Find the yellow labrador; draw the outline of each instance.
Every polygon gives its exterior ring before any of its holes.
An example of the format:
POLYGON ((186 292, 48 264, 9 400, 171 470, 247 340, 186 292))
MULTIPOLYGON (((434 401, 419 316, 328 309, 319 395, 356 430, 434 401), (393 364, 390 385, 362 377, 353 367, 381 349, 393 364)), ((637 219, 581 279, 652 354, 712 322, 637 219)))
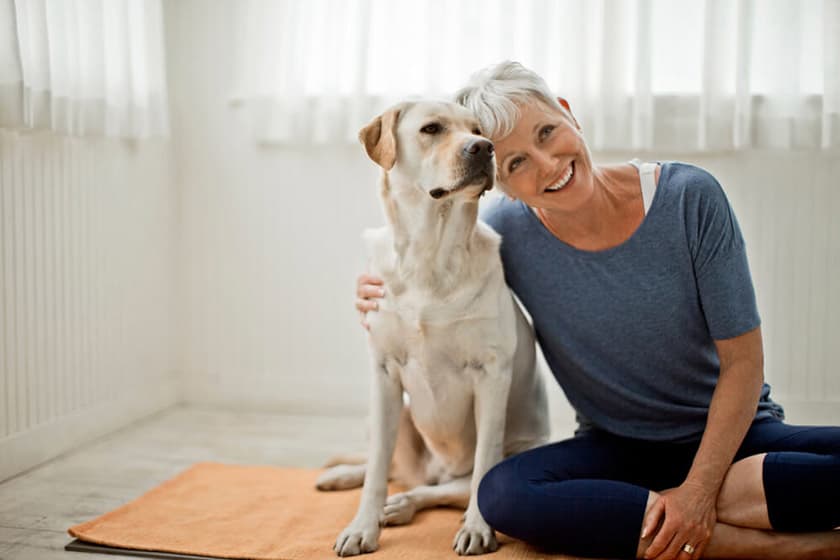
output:
POLYGON ((454 103, 429 101, 400 103, 372 121, 358 135, 371 159, 382 167, 381 194, 388 226, 365 231, 370 272, 383 278, 386 292, 377 312, 368 316, 373 370, 370 425, 371 446, 366 465, 337 465, 323 474, 316 485, 325 490, 364 486, 360 506, 354 519, 338 537, 334 549, 342 557, 377 550, 381 525, 408 523, 419 509, 442 505, 466 508, 463 523, 452 545, 458 554, 480 554, 497 549, 496 537, 477 508, 476 491, 482 476, 505 456, 545 443, 549 434, 547 403, 542 377, 536 372, 533 330, 506 286, 499 252, 500 236, 477 218, 479 197, 493 186, 495 167, 492 142, 480 136, 477 121, 468 110, 454 103), (389 474, 412 489, 386 498, 389 474), (411 406, 404 410, 404 392, 411 406))

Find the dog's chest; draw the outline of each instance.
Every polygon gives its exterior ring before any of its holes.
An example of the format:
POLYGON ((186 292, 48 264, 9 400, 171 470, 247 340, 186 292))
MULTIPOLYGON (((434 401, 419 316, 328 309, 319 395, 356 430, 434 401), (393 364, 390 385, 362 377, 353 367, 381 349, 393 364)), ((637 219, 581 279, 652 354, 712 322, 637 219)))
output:
MULTIPOLYGON (((382 356, 390 374, 398 376, 404 389, 409 395, 415 423, 431 445, 433 441, 451 441, 454 433, 470 442, 473 431, 473 399, 476 376, 481 375, 484 364, 497 359, 498 317, 491 313, 473 314, 458 313, 457 318, 445 317, 436 309, 399 297, 392 300, 393 306, 371 314, 371 342, 377 354, 382 356)), ((450 453, 458 455, 457 449, 450 453)))
POLYGON ((493 232, 476 234, 469 260, 458 270, 443 268, 435 259, 419 262, 407 258, 400 259, 395 252, 390 230, 382 228, 366 232, 370 271, 384 279, 385 297, 378 300, 378 310, 367 315, 370 331, 370 343, 375 354, 401 372, 403 385, 413 398, 421 398, 436 406, 444 406, 455 401, 462 402, 466 394, 471 396, 476 373, 490 360, 494 359, 510 334, 505 327, 507 317, 502 303, 510 303, 493 232))
POLYGON ((471 363, 483 361, 489 353, 488 348, 494 344, 499 335, 499 310, 493 294, 486 292, 465 293, 445 300, 431 298, 428 293, 417 293, 410 288, 397 295, 386 291, 386 296, 379 303, 379 310, 368 315, 372 343, 378 352, 404 362, 410 357, 427 365, 456 370, 462 369, 471 363))

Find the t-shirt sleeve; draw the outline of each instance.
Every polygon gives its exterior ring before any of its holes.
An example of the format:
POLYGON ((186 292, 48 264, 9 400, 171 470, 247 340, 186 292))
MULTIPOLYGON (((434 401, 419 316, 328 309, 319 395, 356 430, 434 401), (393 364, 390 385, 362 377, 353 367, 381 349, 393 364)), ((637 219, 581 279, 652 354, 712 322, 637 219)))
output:
POLYGON ((686 192, 687 208, 687 236, 693 261, 699 296, 711 337, 716 340, 727 339, 746 333, 761 325, 743 237, 736 217, 718 181, 708 172, 696 168, 687 188, 692 192, 686 192))

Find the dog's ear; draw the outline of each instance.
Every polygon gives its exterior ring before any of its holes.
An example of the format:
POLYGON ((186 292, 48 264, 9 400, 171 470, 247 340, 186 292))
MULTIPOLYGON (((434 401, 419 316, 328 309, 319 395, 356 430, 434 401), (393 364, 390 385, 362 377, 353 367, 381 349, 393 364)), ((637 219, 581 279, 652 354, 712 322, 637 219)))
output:
POLYGON ((390 109, 372 121, 359 131, 359 139, 364 146, 367 153, 371 159, 387 171, 392 168, 396 160, 396 142, 395 131, 401 108, 397 107, 390 109))

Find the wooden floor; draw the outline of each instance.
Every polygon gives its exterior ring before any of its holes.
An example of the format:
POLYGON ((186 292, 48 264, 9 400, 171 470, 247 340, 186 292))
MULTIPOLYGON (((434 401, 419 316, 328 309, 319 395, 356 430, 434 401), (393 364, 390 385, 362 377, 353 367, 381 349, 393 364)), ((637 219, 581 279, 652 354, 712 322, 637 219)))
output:
POLYGON ((0 560, 66 560, 124 558, 135 557, 67 552, 62 549, 72 539, 66 531, 71 526, 98 516, 135 498, 197 462, 210 461, 245 464, 269 464, 285 466, 318 467, 332 454, 340 452, 359 452, 365 449, 365 422, 363 418, 294 416, 242 413, 178 406, 135 424, 0 484, 0 560))

